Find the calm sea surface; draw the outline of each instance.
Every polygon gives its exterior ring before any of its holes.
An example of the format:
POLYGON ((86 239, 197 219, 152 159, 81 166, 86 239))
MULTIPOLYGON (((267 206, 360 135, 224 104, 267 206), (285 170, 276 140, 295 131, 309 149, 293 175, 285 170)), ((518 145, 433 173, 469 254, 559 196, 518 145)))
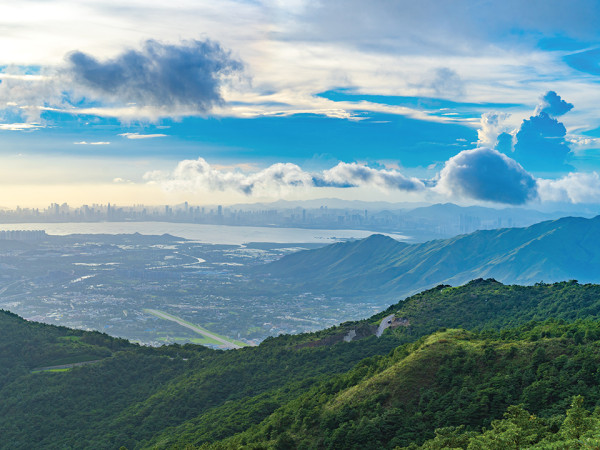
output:
MULTIPOLYGON (((166 233, 171 235, 205 243, 238 245, 250 242, 297 243, 330 243, 352 238, 363 238, 375 233, 367 230, 337 230, 315 229, 258 227, 159 222, 95 222, 93 223, 26 223, 0 224, 0 230, 45 230, 47 234, 54 235, 83 234, 131 234, 136 232, 146 235, 161 235, 166 233)), ((399 240, 405 240, 409 237, 399 234, 382 233, 399 240)))

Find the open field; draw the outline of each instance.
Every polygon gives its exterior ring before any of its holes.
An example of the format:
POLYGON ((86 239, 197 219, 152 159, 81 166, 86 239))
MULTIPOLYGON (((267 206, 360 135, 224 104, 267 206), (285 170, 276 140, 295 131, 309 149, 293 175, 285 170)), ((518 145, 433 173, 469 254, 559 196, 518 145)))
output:
POLYGON ((247 344, 213 333, 195 324, 186 321, 178 317, 159 310, 151 309, 144 309, 144 312, 166 320, 172 321, 193 331, 201 335, 206 339, 213 342, 220 347, 236 349, 234 348, 240 348, 247 345, 247 344))

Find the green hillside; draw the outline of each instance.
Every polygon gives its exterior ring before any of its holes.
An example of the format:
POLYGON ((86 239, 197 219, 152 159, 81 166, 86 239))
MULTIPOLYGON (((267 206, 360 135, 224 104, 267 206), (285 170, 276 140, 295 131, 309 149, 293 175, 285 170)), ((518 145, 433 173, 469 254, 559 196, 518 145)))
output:
POLYGON ((572 279, 584 282, 600 282, 600 242, 596 237, 600 232, 600 216, 592 219, 570 217, 540 223, 529 227, 479 231, 449 239, 409 245, 381 235, 375 235, 360 241, 335 244, 323 248, 298 252, 255 270, 262 274, 268 274, 298 289, 329 293, 337 295, 405 296, 439 284, 461 284, 476 278, 494 278, 504 283, 531 284, 542 281, 549 282, 572 279))
POLYGON ((116 352, 137 347, 125 340, 112 338, 99 332, 88 332, 27 321, 9 312, 0 310, 0 388, 20 376, 25 375, 37 368, 62 365, 109 358, 116 352))
POLYGON ((582 395, 586 400, 586 406, 593 409, 600 401, 598 364, 600 343, 596 340, 600 329, 597 323, 589 322, 568 325, 549 322, 535 327, 522 327, 503 337, 494 333, 472 333, 461 330, 451 330, 435 333, 412 344, 400 347, 386 357, 365 360, 348 373, 325 382, 278 410, 260 425, 210 448, 240 448, 246 444, 250 448, 281 447, 294 448, 335 448, 378 449, 422 444, 425 439, 434 437, 435 429, 460 426, 476 431, 489 427, 493 419, 500 419, 509 406, 520 404, 540 418, 541 426, 551 429, 564 421, 563 415, 575 395, 582 395), (576 333, 594 334, 577 343, 576 333))
POLYGON ((440 286, 414 296, 367 320, 347 323, 315 333, 266 339, 260 346, 220 352, 193 345, 152 348, 138 346, 100 334, 27 322, 7 312, 0 313, 3 383, 0 387, 0 448, 175 448, 205 446, 224 448, 392 448, 396 446, 429 445, 427 439, 436 439, 436 428, 465 426, 440 433, 464 441, 486 436, 481 427, 489 428, 513 405, 520 405, 539 419, 544 431, 535 439, 562 439, 561 426, 574 395, 585 396, 584 408, 591 411, 600 403, 600 324, 600 286, 567 282, 529 286, 505 286, 493 280, 476 280, 458 288, 440 286), (83 361, 95 362, 58 371, 36 369, 83 361), (389 327, 379 339, 374 334, 382 319, 393 314, 389 327))

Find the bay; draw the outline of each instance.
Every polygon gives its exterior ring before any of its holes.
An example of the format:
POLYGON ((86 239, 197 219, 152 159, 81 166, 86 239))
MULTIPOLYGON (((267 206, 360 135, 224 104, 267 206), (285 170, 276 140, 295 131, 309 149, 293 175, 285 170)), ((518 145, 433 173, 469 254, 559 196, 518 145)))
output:
MULTIPOLYGON (((146 235, 158 235, 167 234, 204 243, 215 244, 241 245, 252 242, 293 243, 320 243, 327 244, 349 239, 361 239, 376 233, 368 230, 342 230, 265 227, 239 226, 162 222, 66 222, 64 223, 20 223, 0 224, 0 230, 43 230, 50 235, 89 234, 129 234, 138 233, 146 235)), ((410 237, 397 233, 377 233, 386 235, 398 240, 406 240, 410 237)))

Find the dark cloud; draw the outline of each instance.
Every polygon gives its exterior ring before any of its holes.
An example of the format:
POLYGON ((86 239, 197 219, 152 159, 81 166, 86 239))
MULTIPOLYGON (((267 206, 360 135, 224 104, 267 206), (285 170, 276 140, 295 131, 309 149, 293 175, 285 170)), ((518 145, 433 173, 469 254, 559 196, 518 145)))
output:
POLYGON ((440 173, 436 189, 444 194, 485 201, 514 205, 523 204, 537 197, 537 189, 536 180, 514 160, 493 149, 483 147, 475 149, 463 151, 448 160, 440 173))
POLYGON ((203 41, 192 40, 182 42, 178 45, 170 45, 151 40, 147 40, 141 50, 129 50, 110 60, 100 61, 92 56, 79 51, 69 54, 67 58, 68 66, 67 72, 76 84, 103 98, 120 103, 134 103, 139 106, 149 106, 169 109, 190 108, 204 112, 223 101, 220 90, 222 77, 242 70, 242 63, 232 58, 229 52, 225 50, 217 43, 209 40, 203 41))
POLYGON ((551 116, 557 117, 562 115, 568 112, 573 108, 573 104, 567 102, 562 99, 556 92, 552 91, 548 91, 541 99, 540 104, 536 107, 535 114, 538 115, 541 113, 545 113, 551 116))
POLYGON ((458 95, 464 93, 464 82, 454 70, 444 67, 435 69, 433 78, 430 83, 427 83, 434 93, 439 96, 458 95))

